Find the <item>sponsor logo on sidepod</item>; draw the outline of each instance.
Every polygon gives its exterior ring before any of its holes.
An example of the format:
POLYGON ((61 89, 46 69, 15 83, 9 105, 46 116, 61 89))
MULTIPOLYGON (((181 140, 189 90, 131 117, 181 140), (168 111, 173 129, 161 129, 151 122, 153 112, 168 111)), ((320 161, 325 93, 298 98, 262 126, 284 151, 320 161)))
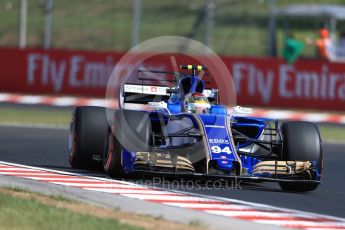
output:
POLYGON ((205 125, 205 128, 216 128, 225 129, 225 126, 213 125, 205 125))

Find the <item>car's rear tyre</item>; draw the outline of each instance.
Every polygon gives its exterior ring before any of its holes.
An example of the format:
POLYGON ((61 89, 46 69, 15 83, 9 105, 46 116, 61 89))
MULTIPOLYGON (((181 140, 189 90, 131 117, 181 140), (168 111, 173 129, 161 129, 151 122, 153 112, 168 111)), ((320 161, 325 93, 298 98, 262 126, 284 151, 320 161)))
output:
MULTIPOLYGON (((322 143, 319 131, 316 125, 310 122, 296 121, 292 121, 283 123, 281 127, 281 132, 283 141, 282 150, 282 160, 287 161, 317 161, 317 167, 320 174, 322 169, 322 143)), ((288 191, 304 192, 309 191, 315 190, 319 184, 314 183, 292 182, 280 182, 279 184, 282 189, 288 191)))
POLYGON ((101 156, 103 154, 104 142, 109 125, 106 115, 106 108, 100 107, 84 106, 86 107, 77 107, 74 111, 70 126, 69 143, 69 161, 70 165, 74 168, 81 169, 91 169, 100 168, 101 164, 93 159, 93 155, 97 155, 101 156))

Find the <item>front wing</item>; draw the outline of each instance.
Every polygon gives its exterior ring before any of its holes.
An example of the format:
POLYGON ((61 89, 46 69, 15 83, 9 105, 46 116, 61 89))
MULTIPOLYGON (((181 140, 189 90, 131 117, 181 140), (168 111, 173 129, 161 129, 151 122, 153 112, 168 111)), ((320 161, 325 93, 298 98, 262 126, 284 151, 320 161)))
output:
POLYGON ((247 176, 223 175, 215 175, 200 173, 181 173, 177 172, 175 173, 159 172, 153 171, 135 170, 135 171, 128 173, 128 177, 134 179, 151 179, 154 177, 158 177, 163 178, 166 180, 178 180, 183 179, 184 181, 188 180, 193 181, 207 182, 208 181, 218 181, 226 183, 227 182, 238 182, 240 181, 244 183, 275 182, 287 182, 296 183, 317 184, 321 184, 321 181, 317 180, 295 179, 287 179, 271 177, 247 176))

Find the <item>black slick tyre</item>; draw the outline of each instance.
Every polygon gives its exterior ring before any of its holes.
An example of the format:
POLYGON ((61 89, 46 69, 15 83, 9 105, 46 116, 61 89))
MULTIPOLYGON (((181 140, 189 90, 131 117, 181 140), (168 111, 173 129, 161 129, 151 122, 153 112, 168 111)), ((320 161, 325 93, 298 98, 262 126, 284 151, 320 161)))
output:
MULTIPOLYGON (((321 174, 322 166, 322 143, 319 131, 316 125, 310 122, 298 121, 284 122, 281 127, 281 133, 283 141, 282 152, 282 160, 287 161, 317 161, 317 166, 321 174)), ((290 182, 279 182, 280 187, 284 190, 288 191, 303 192, 311 191, 316 189, 318 185, 317 183, 290 182)))
POLYGON ((101 155, 103 154, 104 142, 109 125, 106 115, 106 108, 100 107, 86 106, 81 107, 77 107, 74 112, 72 118, 70 125, 69 142, 69 162, 72 168, 81 169, 92 169, 99 168, 101 164, 93 159, 93 156, 101 155))

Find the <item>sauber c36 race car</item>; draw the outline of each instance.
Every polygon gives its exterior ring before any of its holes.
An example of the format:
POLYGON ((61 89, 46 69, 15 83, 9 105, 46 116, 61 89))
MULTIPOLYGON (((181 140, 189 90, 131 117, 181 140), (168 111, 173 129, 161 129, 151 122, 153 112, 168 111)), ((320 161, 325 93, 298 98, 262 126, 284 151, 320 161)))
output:
MULTIPOLYGON (((101 165, 108 176, 115 178, 122 178, 131 175, 139 176, 146 175, 151 175, 224 180, 239 180, 251 182, 278 182, 283 190, 301 192, 315 190, 320 183, 322 167, 322 143, 319 131, 316 125, 310 122, 292 121, 283 122, 276 120, 250 117, 248 108, 236 107, 229 113, 226 107, 219 104, 219 94, 217 89, 206 89, 204 81, 197 75, 198 71, 207 70, 205 66, 191 65, 180 65, 188 73, 155 71, 151 69, 150 73, 173 75, 176 83, 174 87, 137 84, 126 84, 121 85, 120 102, 120 109, 111 109, 102 107, 84 106, 76 108, 71 119, 69 143, 69 162, 73 168, 88 169, 101 165)), ((148 70, 138 70, 137 78, 142 78, 148 70)))

